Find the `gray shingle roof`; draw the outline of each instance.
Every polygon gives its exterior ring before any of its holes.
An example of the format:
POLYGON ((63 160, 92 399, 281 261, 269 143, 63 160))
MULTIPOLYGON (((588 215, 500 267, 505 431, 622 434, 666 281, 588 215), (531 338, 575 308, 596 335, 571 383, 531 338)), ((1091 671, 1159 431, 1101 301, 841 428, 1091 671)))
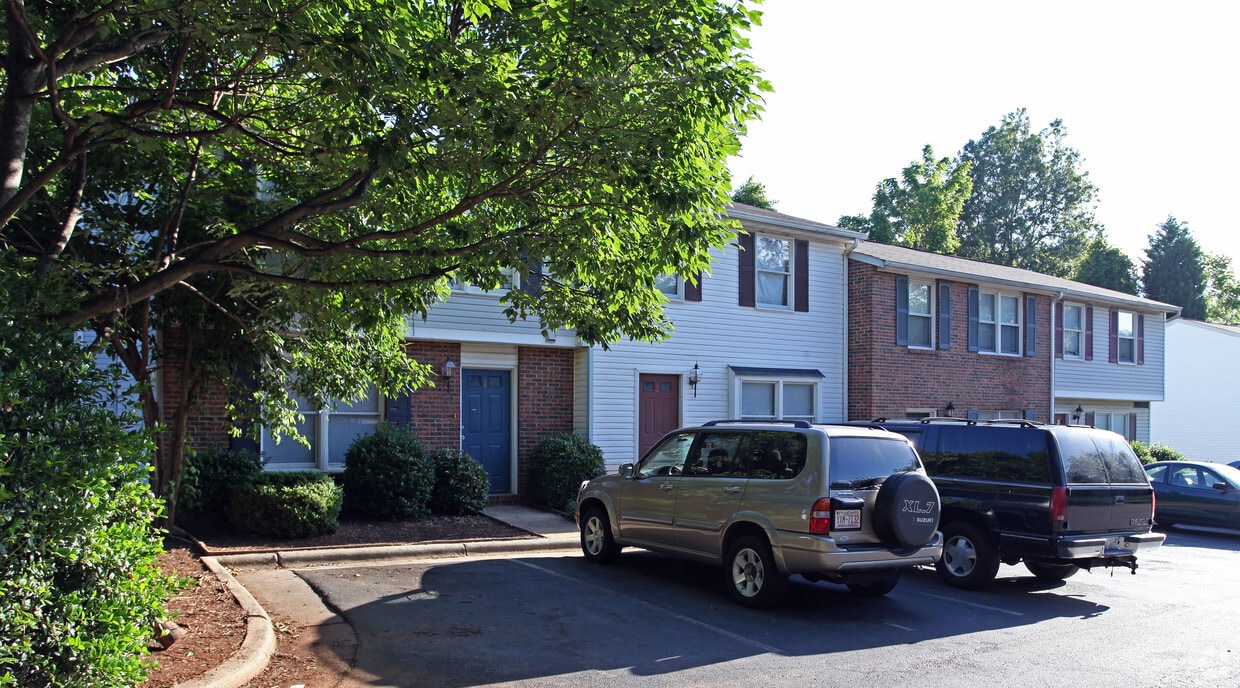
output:
POLYGON ((749 223, 756 222, 788 229, 806 231, 812 233, 829 235, 835 240, 860 240, 865 238, 866 234, 840 228, 832 225, 731 201, 727 206, 727 214, 729 218, 739 220, 743 223, 749 223))
POLYGON ((851 258, 890 270, 909 271, 966 282, 982 282, 1017 287, 1023 290, 1056 294, 1061 292, 1067 297, 1127 306, 1136 309, 1178 313, 1180 307, 1125 293, 1015 267, 993 264, 954 256, 944 255, 887 244, 864 241, 850 254, 851 258))

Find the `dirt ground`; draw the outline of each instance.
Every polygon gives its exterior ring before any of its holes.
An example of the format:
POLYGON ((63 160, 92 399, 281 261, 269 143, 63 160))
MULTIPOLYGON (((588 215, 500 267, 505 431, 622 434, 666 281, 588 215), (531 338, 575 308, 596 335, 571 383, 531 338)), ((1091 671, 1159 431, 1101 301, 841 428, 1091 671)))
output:
MULTIPOLYGON (((530 534, 484 515, 452 516, 432 515, 413 521, 386 522, 344 521, 336 534, 301 540, 274 541, 223 533, 195 534, 208 551, 204 552, 194 541, 170 536, 165 543, 166 553, 159 558, 164 571, 186 578, 188 584, 169 601, 166 607, 172 620, 187 634, 165 649, 152 639, 150 659, 157 664, 140 688, 164 688, 191 679, 226 661, 240 648, 247 627, 240 606, 219 580, 200 561, 203 554, 284 550, 307 547, 335 547, 528 538, 530 534)), ((306 684, 308 688, 320 688, 304 679, 320 666, 304 630, 289 619, 272 615, 278 647, 267 668, 259 677, 246 684, 246 688, 286 688, 294 682, 306 684)))

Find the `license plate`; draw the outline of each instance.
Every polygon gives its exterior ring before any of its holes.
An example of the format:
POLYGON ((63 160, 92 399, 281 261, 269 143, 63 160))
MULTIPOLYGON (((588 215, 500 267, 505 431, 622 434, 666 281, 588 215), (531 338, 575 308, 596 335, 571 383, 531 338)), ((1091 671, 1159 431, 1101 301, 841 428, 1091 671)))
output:
POLYGON ((846 510, 836 510, 834 513, 834 529, 839 530, 860 529, 861 525, 861 511, 857 509, 848 509, 846 510))

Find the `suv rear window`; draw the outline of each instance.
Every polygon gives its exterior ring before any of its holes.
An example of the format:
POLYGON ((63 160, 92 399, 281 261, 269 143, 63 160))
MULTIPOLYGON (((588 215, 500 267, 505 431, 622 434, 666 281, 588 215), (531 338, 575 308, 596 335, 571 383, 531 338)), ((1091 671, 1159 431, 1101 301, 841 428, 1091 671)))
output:
POLYGON ((1047 435, 1044 431, 1020 428, 979 426, 964 428, 945 426, 940 429, 937 451, 927 451, 922 457, 930 476, 967 477, 1001 481, 1043 483, 1051 482, 1050 458, 1047 435))
POLYGON ((1070 432, 1057 432, 1056 436, 1063 459, 1066 482, 1072 484, 1142 483, 1149 481, 1139 462, 1120 436, 1106 432, 1074 431, 1070 432))
POLYGON ((892 474, 916 470, 920 467, 916 453, 903 437, 888 439, 869 437, 844 437, 829 437, 829 483, 833 485, 878 477, 884 478, 892 474))

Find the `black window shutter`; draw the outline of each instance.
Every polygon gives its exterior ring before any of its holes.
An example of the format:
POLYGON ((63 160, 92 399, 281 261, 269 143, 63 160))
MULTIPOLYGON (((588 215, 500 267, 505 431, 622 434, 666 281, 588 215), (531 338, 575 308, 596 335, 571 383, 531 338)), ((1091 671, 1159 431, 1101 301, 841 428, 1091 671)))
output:
POLYGON ((951 346, 951 285, 947 282, 941 282, 937 284, 938 292, 937 310, 938 314, 938 328, 937 347, 942 350, 949 350, 951 346))
POLYGON ((756 274, 755 251, 755 243, 753 235, 748 233, 740 233, 738 237, 739 249, 739 270, 738 305, 751 307, 755 306, 755 284, 756 274))
POLYGON ((394 397, 390 397, 386 399, 386 408, 385 419, 388 424, 395 426, 408 427, 411 421, 411 396, 409 391, 405 391, 394 397))
POLYGON ((1061 302, 1057 302, 1054 308, 1054 318, 1055 322, 1054 333, 1054 341, 1055 358, 1062 359, 1064 355, 1063 346, 1063 338, 1064 328, 1063 324, 1064 312, 1064 304, 1061 302))
POLYGON ((1026 304, 1025 311, 1025 357, 1031 357, 1036 356, 1036 337, 1037 305, 1036 296, 1032 295, 1026 295, 1025 300, 1026 304))
POLYGON ((971 285, 968 289, 968 350, 972 352, 979 352, 979 288, 971 285))
POLYGON ((249 436, 240 436, 231 438, 229 444, 229 449, 233 451, 251 451, 258 453, 260 448, 258 442, 249 436))
POLYGON ((522 282, 521 286, 522 290, 529 294, 536 296, 540 295, 542 286, 542 264, 540 260, 536 259, 529 259, 527 256, 525 263, 527 269, 522 278, 522 282))
POLYGON ((804 240, 796 240, 794 247, 794 312, 809 312, 809 242, 804 240))
POLYGON ((1130 441, 1135 441, 1137 438, 1137 413, 1134 412, 1129 414, 1128 429, 1127 427, 1128 434, 1126 438, 1130 441))
POLYGON ((907 276, 897 276, 895 282, 895 314, 896 344, 905 347, 908 343, 908 293, 909 281, 907 276))
POLYGON ((686 280, 684 286, 684 300, 689 301, 698 302, 702 301, 702 279, 703 275, 700 271, 694 280, 686 280))
POLYGON ((1084 347, 1084 356, 1085 360, 1089 361, 1093 360, 1094 355, 1093 348, 1094 341, 1093 334, 1093 306, 1085 306, 1085 324, 1084 347))
POLYGON ((1139 313, 1136 317, 1136 351, 1135 353, 1137 365, 1144 365, 1144 315, 1139 313))

